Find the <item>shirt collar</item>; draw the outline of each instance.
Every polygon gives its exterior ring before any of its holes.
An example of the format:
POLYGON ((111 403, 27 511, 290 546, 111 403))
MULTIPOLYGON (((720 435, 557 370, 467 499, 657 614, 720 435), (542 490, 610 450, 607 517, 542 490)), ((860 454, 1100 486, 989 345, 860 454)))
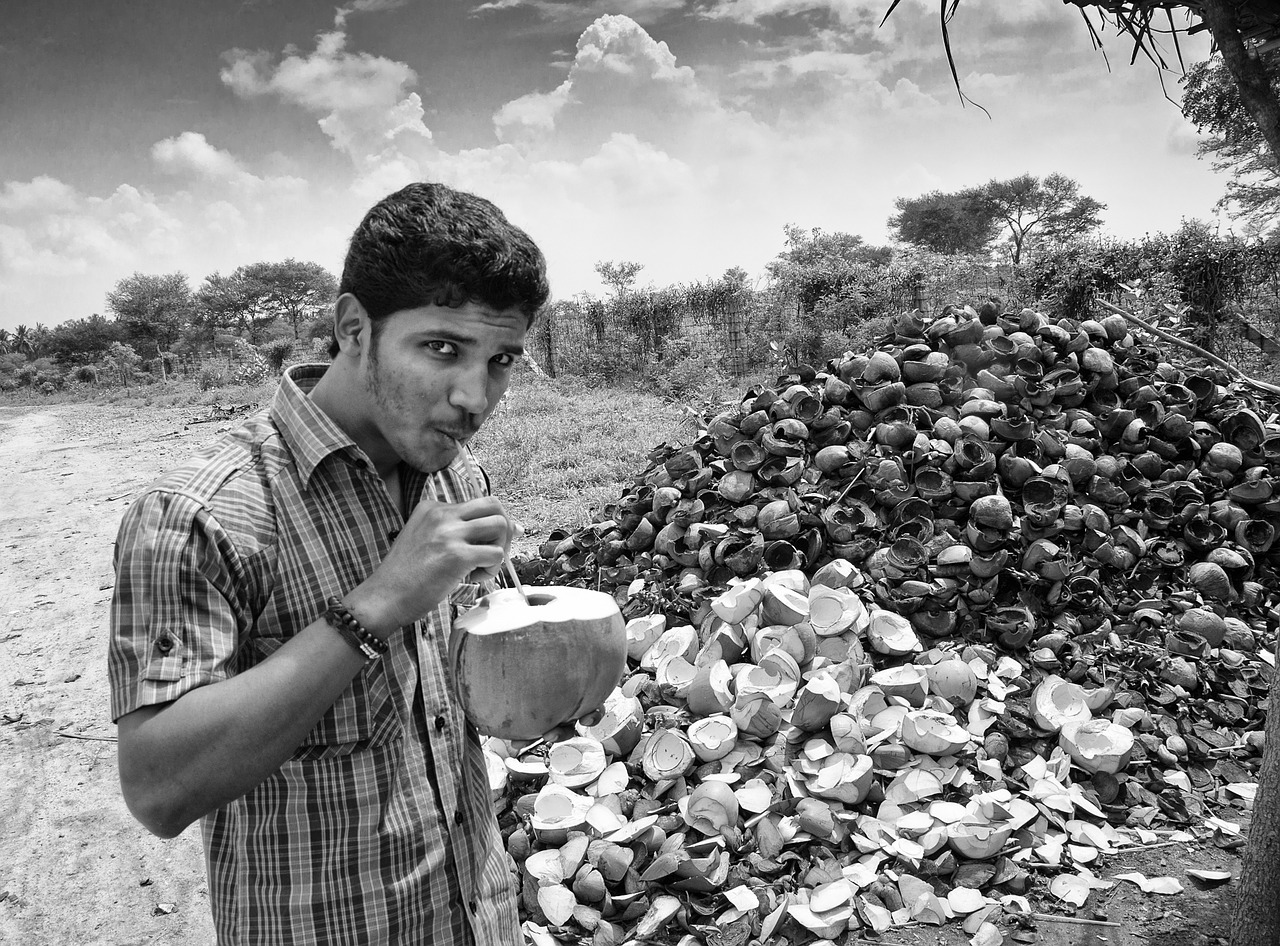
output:
POLYGON ((285 371, 271 405, 271 415, 294 459, 304 485, 308 485, 315 470, 323 460, 331 454, 345 450, 354 450, 357 456, 364 458, 364 454, 350 436, 308 396, 328 368, 327 364, 303 364, 291 367, 285 371))

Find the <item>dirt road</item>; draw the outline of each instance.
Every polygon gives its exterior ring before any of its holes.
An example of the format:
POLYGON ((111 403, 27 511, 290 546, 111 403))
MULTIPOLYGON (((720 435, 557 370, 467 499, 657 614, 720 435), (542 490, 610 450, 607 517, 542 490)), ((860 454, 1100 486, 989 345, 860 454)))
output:
POLYGON ((0 711, 0 943, 124 946, 151 944, 202 944, 213 943, 198 830, 193 828, 170 842, 152 837, 131 818, 119 797, 115 760, 114 727, 109 719, 105 659, 107 609, 112 581, 111 552, 116 528, 132 493, 215 434, 216 424, 183 425, 198 408, 136 410, 108 405, 65 404, 38 410, 0 407, 0 711))

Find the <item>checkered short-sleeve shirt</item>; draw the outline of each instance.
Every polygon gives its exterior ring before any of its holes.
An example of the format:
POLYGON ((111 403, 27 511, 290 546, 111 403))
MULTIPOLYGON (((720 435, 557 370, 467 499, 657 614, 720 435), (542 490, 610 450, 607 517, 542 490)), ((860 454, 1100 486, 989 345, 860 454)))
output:
MULTIPOLYGON (((480 743, 452 696, 447 667, 448 602, 425 619, 392 635, 388 656, 367 665, 284 765, 248 794, 201 819, 214 921, 221 946, 281 944, 520 944, 510 863, 497 830, 480 743)), ((112 717, 177 699, 193 688, 222 681, 260 662, 323 613, 327 597, 352 589, 376 569, 404 522, 367 456, 306 396, 326 367, 310 364, 289 370, 269 408, 147 489, 131 504, 118 534, 109 655, 112 717)), ((476 495, 463 456, 435 475, 413 474, 404 484, 410 507, 421 497, 457 502, 476 495)))

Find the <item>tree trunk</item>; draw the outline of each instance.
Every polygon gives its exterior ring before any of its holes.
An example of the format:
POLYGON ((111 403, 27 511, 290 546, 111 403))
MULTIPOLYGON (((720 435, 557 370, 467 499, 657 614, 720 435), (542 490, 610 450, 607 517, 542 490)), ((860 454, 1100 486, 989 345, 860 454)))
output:
POLYGON ((1236 83, 1243 103, 1264 137, 1277 163, 1277 173, 1280 173, 1280 103, 1261 59, 1246 49, 1240 33, 1240 25, 1231 0, 1200 0, 1199 13, 1223 57, 1223 61, 1236 83))
POLYGON ((1280 672, 1274 672, 1270 689, 1262 767, 1258 774, 1258 791, 1255 799, 1232 920, 1230 946, 1272 946, 1280 941, 1280 672))
MULTIPOLYGON (((1268 709, 1263 759, 1231 928, 1231 946, 1267 946, 1280 942, 1280 673, 1273 673, 1268 709)), ((1265 139, 1280 170, 1280 105, 1262 61, 1245 48, 1232 0, 1201 0, 1198 11, 1223 56, 1223 61, 1238 87, 1241 99, 1265 139)))

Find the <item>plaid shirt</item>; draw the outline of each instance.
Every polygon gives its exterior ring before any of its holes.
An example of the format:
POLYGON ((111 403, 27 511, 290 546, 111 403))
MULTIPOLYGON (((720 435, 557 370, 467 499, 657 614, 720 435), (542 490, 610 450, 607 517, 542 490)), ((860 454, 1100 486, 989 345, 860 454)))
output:
MULTIPOLYGON (((479 739, 452 697, 447 670, 448 602, 425 619, 392 635, 389 654, 365 667, 280 770, 244 796, 201 819, 215 926, 222 946, 273 944, 520 944, 511 867, 495 823, 479 739)), ((127 512, 117 540, 109 665, 114 720, 136 708, 173 701, 195 687, 224 680, 263 660, 324 612, 327 597, 354 588, 378 566, 405 521, 367 456, 306 396, 326 367, 309 364, 288 371, 271 405, 142 493, 127 512)), ((414 472, 403 484, 408 509, 422 497, 455 503, 477 495, 461 456, 435 476, 414 472)))

